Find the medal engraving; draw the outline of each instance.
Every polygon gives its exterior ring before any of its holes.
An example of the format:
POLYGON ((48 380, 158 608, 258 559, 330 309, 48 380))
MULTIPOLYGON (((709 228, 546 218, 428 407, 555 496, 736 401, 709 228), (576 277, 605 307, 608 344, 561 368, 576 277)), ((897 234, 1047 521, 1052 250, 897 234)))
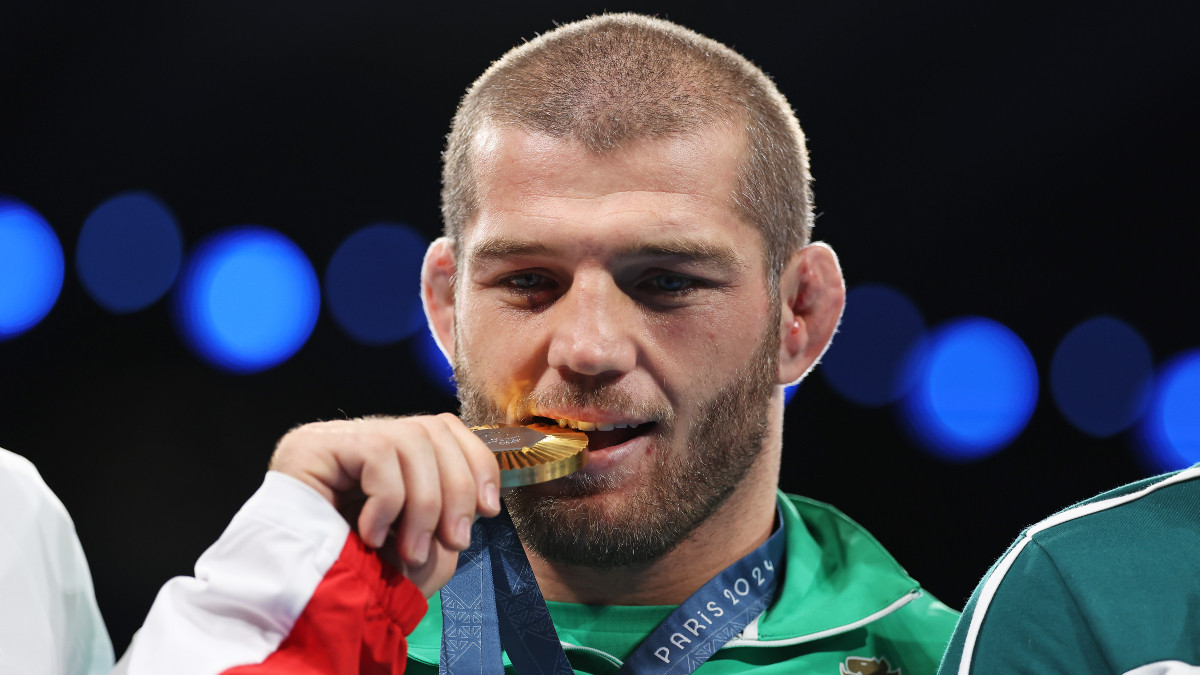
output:
POLYGON ((500 427, 476 427, 471 429, 493 451, 501 470, 501 487, 515 487, 544 482, 563 477, 575 472, 586 464, 588 439, 584 433, 543 424, 533 424, 526 426, 500 427))
POLYGON ((483 428, 474 430, 477 436, 481 438, 493 452, 512 450, 518 450, 522 448, 532 446, 546 439, 547 435, 528 427, 509 427, 483 428))

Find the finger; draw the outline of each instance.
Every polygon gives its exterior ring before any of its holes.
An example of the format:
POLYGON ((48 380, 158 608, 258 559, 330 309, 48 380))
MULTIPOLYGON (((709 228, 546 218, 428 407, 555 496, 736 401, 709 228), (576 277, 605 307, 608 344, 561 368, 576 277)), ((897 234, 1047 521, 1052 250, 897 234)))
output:
POLYGON ((456 438, 476 484, 476 508, 479 513, 486 516, 496 516, 500 510, 499 487, 500 483, 499 466, 493 452, 457 417, 448 413, 437 416, 443 420, 447 428, 456 438))
POLYGON ((456 568, 459 557, 458 552, 440 545, 435 541, 426 563, 419 566, 403 565, 400 569, 403 575, 418 587, 426 598, 430 598, 440 590, 452 577, 456 568))
POLYGON ((400 517, 400 527, 397 537, 402 559, 409 565, 422 565, 428 557, 433 534, 441 517, 442 506, 441 491, 436 453, 424 425, 407 420, 402 433, 404 447, 397 452, 407 496, 400 517))
POLYGON ((289 475, 311 486, 330 502, 336 504, 336 494, 353 488, 358 478, 356 462, 344 462, 338 455, 337 448, 344 445, 343 438, 350 428, 344 421, 305 424, 290 431, 281 438, 271 458, 269 469, 289 475))
POLYGON ((377 548, 383 545, 391 525, 398 517, 405 502, 407 492, 393 439, 387 434, 370 431, 355 434, 354 441, 363 458, 360 480, 360 487, 366 498, 358 517, 358 530, 361 537, 370 545, 377 548))
POLYGON ((470 546, 470 529, 476 512, 477 492, 474 478, 457 439, 446 425, 444 420, 429 418, 424 422, 436 453, 442 500, 442 513, 437 534, 438 538, 448 547, 455 550, 461 550, 470 546))

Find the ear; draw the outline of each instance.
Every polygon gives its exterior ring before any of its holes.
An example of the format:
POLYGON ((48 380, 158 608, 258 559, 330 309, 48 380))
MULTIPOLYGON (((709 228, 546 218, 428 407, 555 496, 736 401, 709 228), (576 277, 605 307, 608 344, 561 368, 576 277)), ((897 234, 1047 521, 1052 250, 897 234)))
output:
POLYGON ((781 309, 780 326, 779 383, 787 385, 800 380, 811 370, 830 343, 841 317, 845 301, 845 286, 839 263, 833 250, 825 243, 813 243, 796 252, 785 267, 780 278, 781 309))
POLYGON ((426 316, 432 333, 444 354, 453 363, 454 337, 454 288, 456 269, 454 241, 447 237, 440 237, 431 244, 427 251, 422 265, 421 296, 426 316))

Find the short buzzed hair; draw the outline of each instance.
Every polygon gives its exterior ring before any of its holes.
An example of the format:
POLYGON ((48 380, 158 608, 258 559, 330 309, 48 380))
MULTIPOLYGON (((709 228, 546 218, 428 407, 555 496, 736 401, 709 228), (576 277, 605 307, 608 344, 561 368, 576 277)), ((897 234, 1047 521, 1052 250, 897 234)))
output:
POLYGON ((746 144, 733 199, 745 220, 759 226, 772 289, 791 254, 808 243, 814 215, 809 164, 804 135, 790 106, 767 75, 743 56, 720 43, 669 21, 635 14, 606 14, 564 25, 510 50, 473 83, 459 105, 443 157, 442 212, 447 236, 457 241, 478 207, 472 160, 473 139, 486 124, 510 125, 580 143, 598 153, 622 147, 626 142, 687 134, 718 123, 744 129, 746 144))

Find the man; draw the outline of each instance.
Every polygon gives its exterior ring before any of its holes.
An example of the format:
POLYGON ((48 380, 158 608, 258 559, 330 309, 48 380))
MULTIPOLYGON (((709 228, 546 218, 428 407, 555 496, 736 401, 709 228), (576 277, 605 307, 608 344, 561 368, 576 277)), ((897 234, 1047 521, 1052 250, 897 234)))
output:
POLYGON ((1104 673, 1138 675, 1179 675, 1200 673, 1200 621, 1197 617, 1197 599, 1200 595, 1200 566, 1195 555, 1200 546, 1200 471, 1200 464, 1179 472, 1145 479, 1100 495, 1061 512, 1027 529, 989 572, 969 600, 939 672, 947 674, 1036 673, 1104 673))
MULTIPOLYGON (((392 668, 389 658, 407 648, 410 672, 454 671, 473 658, 472 672, 493 667, 475 618, 496 615, 508 656, 548 668, 551 660, 584 672, 615 672, 622 661, 683 671, 738 672, 771 664, 780 672, 933 672, 957 614, 922 591, 868 534, 829 506, 776 494, 782 446, 783 387, 808 373, 828 345, 843 309, 844 287, 836 257, 827 246, 809 243, 813 209, 804 137, 787 103, 764 74, 729 48, 673 24, 635 15, 610 15, 563 26, 509 52, 474 83, 459 107, 444 156, 443 209, 447 235, 432 244, 424 261, 422 294, 430 324, 455 366, 463 415, 345 421, 302 426, 280 440, 266 484, 197 567, 197 579, 174 581, 161 593, 133 650, 132 669, 150 672, 184 646, 197 673, 274 660, 290 667, 323 653, 321 670, 392 668), (355 538, 329 505, 348 513, 363 541, 382 549, 427 598, 445 584, 471 540, 472 519, 500 512, 497 461, 467 425, 548 422, 587 431, 588 465, 571 477, 516 489, 504 499, 536 580, 519 612, 548 617, 532 640, 549 652, 514 637, 511 612, 490 610, 448 589, 452 610, 434 605, 421 622, 412 584, 395 578, 355 538), (386 607, 357 620, 324 604, 339 593, 386 607), (213 658, 205 632, 226 643, 248 636, 237 658, 213 658), (293 558, 320 562, 293 565, 265 546, 283 528, 293 558), (261 561, 258 572, 232 562, 250 555, 261 561), (277 579, 303 577, 295 593, 277 579), (767 548, 778 552, 736 573, 767 548)), ((464 559, 454 583, 479 571, 489 548, 481 545, 464 559)), ((524 550, 501 552, 490 558, 522 568, 524 550)), ((475 528, 505 535, 507 515, 475 528)), ((502 571, 487 575, 486 588, 509 583, 502 571)))

